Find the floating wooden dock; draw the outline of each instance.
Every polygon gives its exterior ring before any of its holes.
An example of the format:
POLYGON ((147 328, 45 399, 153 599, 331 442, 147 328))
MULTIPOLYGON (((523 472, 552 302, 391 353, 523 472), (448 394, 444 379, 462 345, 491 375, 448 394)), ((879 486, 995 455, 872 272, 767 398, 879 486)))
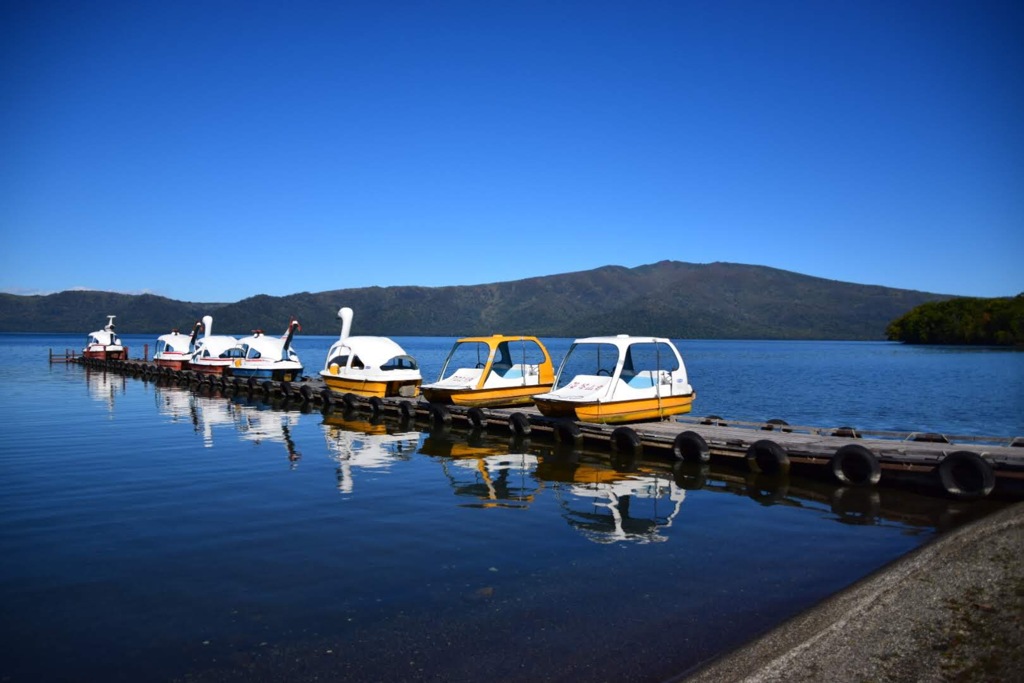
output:
POLYGON ((646 455, 661 455, 685 462, 730 461, 761 475, 784 476, 791 472, 830 477, 843 486, 863 487, 909 481, 940 487, 949 496, 964 500, 982 499, 994 491, 1012 497, 1024 496, 1024 437, 989 437, 916 432, 885 432, 842 427, 818 427, 790 425, 780 420, 757 422, 727 420, 717 416, 699 417, 683 416, 667 421, 614 426, 543 417, 536 408, 469 408, 428 403, 420 398, 366 398, 353 395, 335 396, 317 377, 295 382, 261 381, 172 370, 145 360, 98 360, 75 357, 55 361, 51 351, 51 362, 74 362, 152 381, 164 381, 182 386, 261 396, 266 401, 290 401, 318 406, 325 410, 337 408, 404 420, 424 421, 432 425, 454 425, 473 430, 503 431, 519 438, 547 438, 567 448, 586 448, 609 451, 617 458, 636 458, 646 455))

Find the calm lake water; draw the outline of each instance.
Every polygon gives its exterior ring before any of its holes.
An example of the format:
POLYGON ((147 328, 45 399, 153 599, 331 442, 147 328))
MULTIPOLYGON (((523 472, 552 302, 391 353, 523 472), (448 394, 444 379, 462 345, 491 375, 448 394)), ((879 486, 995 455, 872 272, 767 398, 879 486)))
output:
MULTIPOLYGON (((0 400, 9 433, 0 457, 0 602, 2 610, 0 681, 485 680, 659 681, 693 668, 763 632, 947 530, 998 507, 999 501, 964 504, 884 487, 865 494, 810 480, 755 481, 738 469, 680 470, 657 460, 618 472, 602 453, 559 453, 548 443, 510 442, 508 436, 431 431, 425 424, 375 423, 365 416, 283 409, 241 396, 230 398, 47 361, 47 351, 82 347, 83 335, 1 335, 0 400)), ((1001 350, 906 347, 891 343, 679 341, 697 396, 694 413, 754 420, 781 418, 795 424, 991 435, 1024 435, 1024 354, 1001 350)), ((398 338, 433 380, 453 339, 398 338)), ((333 338, 304 336, 296 343, 309 375, 315 375, 333 338)), ((135 358, 156 336, 125 336, 135 358)), ((557 364, 571 340, 546 340, 557 364)))

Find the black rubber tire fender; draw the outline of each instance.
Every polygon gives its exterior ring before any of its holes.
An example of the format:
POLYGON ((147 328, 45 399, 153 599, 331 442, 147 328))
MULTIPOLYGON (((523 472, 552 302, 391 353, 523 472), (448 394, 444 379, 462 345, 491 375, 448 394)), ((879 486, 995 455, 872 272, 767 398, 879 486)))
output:
POLYGON ((877 457, 867 448, 859 444, 846 444, 838 449, 830 459, 829 466, 833 475, 839 483, 849 486, 859 487, 864 486, 873 486, 879 482, 881 475, 881 468, 877 457))
POLYGON ((415 418, 416 410, 411 401, 406 400, 399 403, 399 413, 401 418, 410 420, 415 418))
POLYGON ((674 440, 672 448, 673 454, 677 460, 688 462, 696 462, 705 463, 710 460, 710 450, 704 438, 696 432, 688 430, 677 435, 674 440))
POLYGON ((473 429, 483 429, 486 425, 486 418, 483 410, 478 407, 470 407, 466 414, 467 420, 473 429))
POLYGON ((582 445, 583 441, 583 437, 581 429, 578 423, 573 420, 565 419, 555 423, 553 429, 553 434, 555 442, 562 445, 578 447, 582 445))
POLYGON ((630 456, 641 457, 643 448, 640 437, 635 430, 629 427, 621 426, 614 429, 610 437, 610 448, 613 453, 630 456))
POLYGON ((375 396, 369 398, 368 402, 368 406, 371 414, 375 416, 380 415, 383 411, 383 403, 382 398, 375 396))
POLYGON ((955 451, 944 458, 937 468, 941 485, 948 494, 958 499, 965 500, 974 500, 983 498, 991 492, 995 485, 995 475, 991 464, 980 455, 970 451, 955 451))
POLYGON ((746 451, 745 458, 750 470, 757 473, 772 474, 784 474, 789 472, 790 462, 786 452, 777 442, 767 439, 761 439, 751 444, 746 451))
POLYGON ((508 419, 508 425, 513 434, 520 436, 528 436, 531 432, 531 425, 527 416, 523 413, 519 412, 515 412, 510 415, 508 419))
POLYGON ((447 426, 451 424, 452 418, 448 409, 443 405, 431 403, 429 406, 429 412, 431 423, 438 426, 447 426))

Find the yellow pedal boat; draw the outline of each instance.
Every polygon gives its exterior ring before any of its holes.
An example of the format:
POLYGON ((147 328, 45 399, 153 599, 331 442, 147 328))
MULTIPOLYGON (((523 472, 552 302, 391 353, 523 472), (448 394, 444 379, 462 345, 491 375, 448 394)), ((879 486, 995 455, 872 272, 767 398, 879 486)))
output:
POLYGON ((535 336, 522 336, 492 335, 488 337, 467 337, 458 339, 449 353, 436 382, 420 387, 425 399, 434 403, 486 407, 530 405, 533 395, 551 390, 554 379, 554 368, 547 349, 535 336))
POLYGON ((405 352, 401 346, 389 338, 373 336, 349 336, 353 314, 352 308, 342 307, 337 314, 342 321, 341 337, 330 348, 327 354, 324 369, 320 371, 320 376, 332 393, 341 396, 350 393, 360 396, 381 398, 394 396, 415 397, 422 379, 416 360, 405 352))
POLYGON ((582 338, 575 340, 559 367, 553 391, 534 395, 533 401, 543 415, 596 423, 617 423, 660 420, 676 415, 690 412, 696 394, 689 383, 682 357, 671 341, 665 338, 620 335, 616 336, 582 338))

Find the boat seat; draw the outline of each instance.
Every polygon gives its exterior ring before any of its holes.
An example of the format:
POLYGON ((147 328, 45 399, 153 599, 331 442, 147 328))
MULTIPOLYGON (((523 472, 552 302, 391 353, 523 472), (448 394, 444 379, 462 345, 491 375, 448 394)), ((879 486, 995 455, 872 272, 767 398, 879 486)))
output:
POLYGON ((637 373, 625 382, 632 388, 639 389, 652 387, 657 385, 656 376, 657 371, 644 371, 637 373))
POLYGON ((493 387, 510 386, 525 384, 538 384, 539 368, 537 365, 529 364, 516 364, 505 370, 498 368, 493 368, 485 383, 485 387, 489 388, 493 387))
POLYGON ((522 378, 524 375, 528 377, 537 375, 539 372, 539 367, 535 364, 516 364, 503 371, 495 367, 494 372, 506 379, 515 379, 522 378))

